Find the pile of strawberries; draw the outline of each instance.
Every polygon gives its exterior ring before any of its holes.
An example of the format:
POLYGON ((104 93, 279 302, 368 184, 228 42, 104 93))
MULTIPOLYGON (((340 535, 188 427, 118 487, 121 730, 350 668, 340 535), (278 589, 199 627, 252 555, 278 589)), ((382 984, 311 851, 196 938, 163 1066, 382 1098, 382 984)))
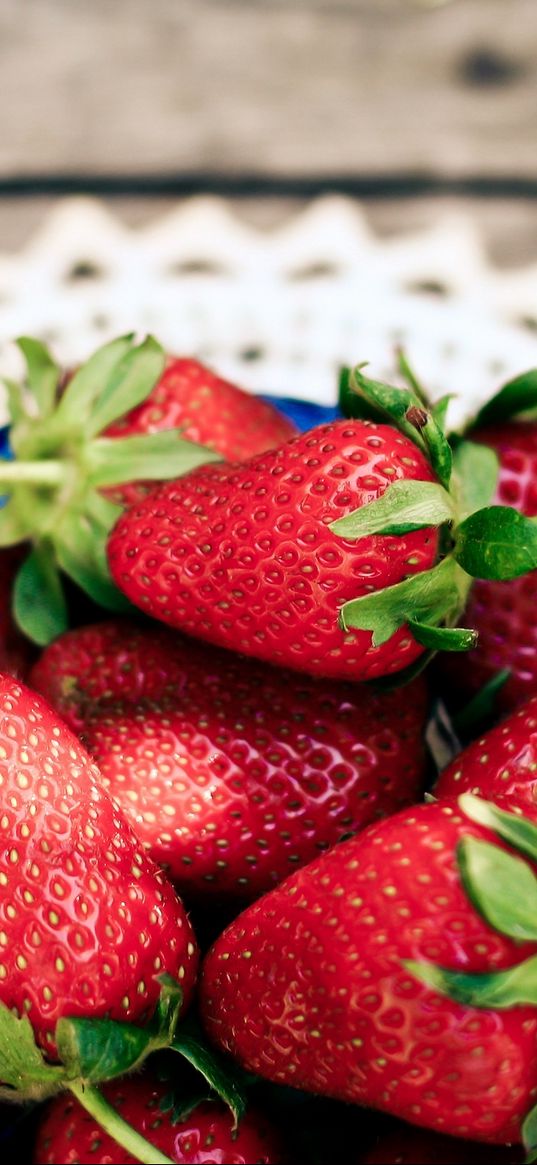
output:
POLYGON ((9 383, 11 454, 0 463, 0 587, 0 1099, 6 1139, 37 1163, 270 1162, 453 1162, 537 1160, 537 422, 537 373, 528 373, 505 386, 464 434, 446 434, 447 399, 432 407, 403 360, 406 388, 370 381, 360 368, 342 378, 342 418, 300 434, 284 415, 189 360, 168 359, 152 337, 139 344, 130 335, 111 342, 67 375, 36 340, 19 341, 28 366, 24 385, 9 383), (438 777, 431 754, 432 719, 448 733, 451 758, 438 777))

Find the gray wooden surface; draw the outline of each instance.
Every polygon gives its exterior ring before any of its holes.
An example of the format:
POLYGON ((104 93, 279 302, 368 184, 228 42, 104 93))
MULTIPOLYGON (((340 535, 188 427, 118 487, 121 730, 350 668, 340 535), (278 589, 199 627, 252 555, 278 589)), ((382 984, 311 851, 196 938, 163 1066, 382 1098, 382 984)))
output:
POLYGON ((537 175, 537 6, 534 0, 451 0, 450 4, 421 0, 0 0, 0 178, 39 173, 138 173, 209 169, 230 173, 251 170, 273 174, 382 173, 386 171, 428 169, 443 175, 537 175))

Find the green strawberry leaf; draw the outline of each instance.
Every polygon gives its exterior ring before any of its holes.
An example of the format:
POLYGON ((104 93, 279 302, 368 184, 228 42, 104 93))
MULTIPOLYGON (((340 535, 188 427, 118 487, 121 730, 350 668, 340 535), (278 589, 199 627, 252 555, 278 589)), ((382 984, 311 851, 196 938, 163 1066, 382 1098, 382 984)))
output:
POLYGON ((41 342, 29 337, 20 337, 16 342, 26 361, 28 385, 37 404, 39 413, 42 418, 46 418, 51 412, 55 403, 60 375, 60 371, 46 347, 41 342))
POLYGON ((351 379, 352 371, 351 367, 344 366, 340 368, 339 381, 339 392, 338 396, 339 408, 344 417, 350 419, 371 420, 377 423, 382 422, 386 419, 385 414, 374 405, 370 403, 353 388, 351 379))
POLYGON ((404 967, 419 980, 440 994, 446 995, 453 1000, 467 1006, 485 1009, 501 1010, 524 1005, 537 1005, 537 955, 532 957, 505 971, 487 973, 479 975, 453 971, 428 963, 411 960, 404 960, 404 967))
POLYGON ((445 433, 446 429, 447 414, 449 405, 451 400, 454 399, 455 394, 449 393, 442 397, 432 405, 431 412, 434 419, 441 431, 445 433))
POLYGON ((45 646, 68 628, 68 611, 62 587, 50 544, 44 542, 35 546, 19 569, 15 579, 13 595, 13 614, 20 629, 34 642, 40 646, 45 646))
POLYGON ((178 983, 169 975, 160 976, 161 990, 158 1005, 152 1021, 142 1029, 134 1025, 106 1019, 61 1018, 56 1025, 55 1039, 59 1055, 71 1078, 79 1078, 88 1083, 97 1083, 120 1076, 140 1066, 150 1053, 170 1047, 175 1037, 183 1000, 183 993, 178 983))
POLYGON ((516 578, 537 568, 537 522, 506 506, 489 506, 472 514, 462 522, 456 531, 453 553, 455 559, 468 574, 476 578, 495 580, 507 580, 516 578))
POLYGON ((122 614, 132 612, 132 606, 111 580, 106 559, 106 540, 107 530, 93 524, 87 515, 72 513, 67 515, 59 528, 54 541, 58 564, 61 568, 95 603, 107 610, 122 614))
POLYGON ((7 378, 3 378, 2 382, 6 390, 9 418, 12 425, 17 425, 23 423, 28 417, 23 386, 17 382, 7 378))
POLYGON ((356 539, 376 534, 388 534, 397 535, 430 526, 437 526, 454 520, 454 507, 451 497, 443 487, 436 483, 412 480, 401 480, 394 483, 376 500, 333 522, 329 528, 334 534, 349 539, 356 539))
POLYGON ((171 429, 154 433, 121 438, 102 438, 94 441, 87 451, 88 479, 93 488, 119 484, 134 480, 163 480, 172 479, 210 461, 222 461, 222 455, 182 438, 178 430, 171 429))
POLYGON ((449 487, 452 462, 452 455, 449 443, 430 412, 425 408, 422 399, 413 391, 402 388, 396 388, 364 377, 359 367, 353 370, 350 377, 350 388, 354 390, 416 444, 429 456, 432 466, 443 486, 449 487))
POLYGON ((430 409, 430 404, 427 394, 413 370, 403 349, 398 347, 397 352, 397 364, 399 371, 412 391, 426 409, 430 409))
POLYGON ((186 1024, 182 1024, 171 1045, 171 1049, 187 1060, 205 1079, 212 1089, 229 1107, 234 1117, 234 1127, 236 1128, 246 1109, 246 1102, 243 1090, 243 1076, 231 1061, 224 1061, 213 1049, 208 1047, 193 1020, 189 1018, 186 1024))
POLYGON ((340 610, 340 625, 344 631, 354 628, 373 631, 373 646, 378 646, 388 641, 397 630, 411 619, 421 623, 441 622, 453 609, 457 596, 456 565, 448 558, 431 570, 420 573, 392 586, 347 602, 340 610))
POLYGON ((526 1163, 532 1163, 537 1161, 537 1105, 535 1105, 527 1115, 522 1125, 522 1138, 526 1154, 526 1163))
POLYGON ((465 628, 441 627, 419 622, 409 618, 408 625, 415 639, 423 646, 433 651, 465 652, 475 647, 478 637, 477 631, 465 628))
POLYGON ((494 497, 499 473, 499 461, 495 451, 484 445, 465 440, 457 444, 453 457, 453 467, 456 475, 462 516, 466 517, 489 504, 494 497))
POLYGON ((457 863, 465 891, 476 909, 494 929, 519 941, 537 941, 537 878, 526 861, 502 850, 498 846, 479 838, 467 837, 462 839, 457 848, 457 863))
POLYGON ((473 821, 491 829, 503 840, 533 861, 537 861, 537 826, 525 816, 507 812, 499 808, 495 805, 469 793, 464 793, 458 799, 458 804, 463 813, 473 821))
POLYGON ((46 1061, 42 1052, 36 1044, 32 1025, 26 1014, 20 1018, 4 1004, 0 1002, 0 1086, 0 1093, 3 1098, 12 1098, 15 1090, 18 1099, 40 1099, 52 1094, 64 1086, 66 1075, 63 1066, 53 1066, 46 1061))
POLYGON ((73 425, 85 427, 85 423, 90 414, 93 403, 103 392, 113 374, 118 372, 119 364, 129 352, 133 350, 133 333, 115 339, 101 347, 76 371, 67 385, 58 406, 55 419, 58 425, 67 428, 73 425))
POLYGON ((199 1090, 188 1097, 183 1097, 172 1091, 164 1095, 159 1102, 159 1109, 163 1114, 167 1115, 172 1126, 184 1122, 201 1103, 208 1099, 207 1090, 199 1090))
POLYGON ((95 401, 86 428, 86 435, 91 438, 145 400, 162 375, 167 360, 162 348, 154 338, 149 336, 138 347, 130 348, 115 366, 99 398, 95 401))
POLYGON ((480 729, 490 721, 497 712, 497 699, 501 690, 509 678, 511 673, 509 669, 502 669, 489 680, 469 702, 466 706, 453 716, 453 725, 460 736, 475 736, 479 734, 480 729))
POLYGON ((61 1018, 57 1023, 55 1037, 59 1055, 70 1079, 81 1079, 86 1083, 97 1083, 124 1075, 141 1065, 151 1050, 151 1033, 146 1030, 132 1025, 104 1019, 96 1020, 81 1018, 61 1018))
POLYGON ((532 369, 516 377, 504 385, 498 393, 487 402, 479 412, 472 424, 472 428, 486 426, 503 422, 517 416, 523 415, 534 414, 537 409, 537 369, 532 369))

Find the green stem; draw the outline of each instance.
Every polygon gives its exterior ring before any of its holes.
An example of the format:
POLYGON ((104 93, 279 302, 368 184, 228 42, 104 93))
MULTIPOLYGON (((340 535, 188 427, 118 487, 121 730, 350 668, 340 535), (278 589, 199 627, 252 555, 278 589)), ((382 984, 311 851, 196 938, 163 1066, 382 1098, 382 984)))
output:
POLYGON ((34 462, 10 461, 0 461, 0 485, 17 484, 21 483, 53 486, 62 484, 67 476, 67 466, 59 460, 38 460, 34 462))
POLYGON ((158 1150, 130 1125, 124 1120, 95 1087, 84 1085, 80 1082, 69 1082, 69 1088, 81 1105, 94 1117, 102 1129, 116 1141, 125 1151, 133 1156, 143 1165, 173 1165, 172 1159, 162 1154, 158 1150))

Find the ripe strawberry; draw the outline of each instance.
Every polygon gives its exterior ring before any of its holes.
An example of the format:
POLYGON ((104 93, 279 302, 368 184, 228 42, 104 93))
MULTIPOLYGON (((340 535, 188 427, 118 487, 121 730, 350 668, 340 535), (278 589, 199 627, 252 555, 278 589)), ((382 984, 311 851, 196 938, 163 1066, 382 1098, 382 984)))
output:
POLYGON ((81 733, 110 793, 115 797, 153 858, 166 866, 184 892, 229 894, 246 898, 257 896, 346 834, 417 799, 425 777, 424 728, 427 705, 427 689, 420 678, 397 692, 377 692, 263 668, 239 657, 157 630, 117 622, 69 632, 50 646, 32 672, 32 682, 81 733))
POLYGON ((113 423, 107 430, 107 436, 123 437, 172 429, 180 430, 183 437, 193 442, 210 448, 221 454, 225 461, 242 461, 281 444, 296 434, 296 426, 275 407, 223 379, 193 358, 171 358, 157 383, 143 402, 113 423))
MULTIPOLYGON (((462 664, 453 656, 441 656, 442 674, 451 686, 453 695, 462 699, 473 696, 501 670, 508 669, 511 674, 496 696, 497 708, 508 710, 518 706, 537 689, 537 622, 534 617, 537 598, 537 570, 509 581, 477 580, 473 586, 464 619, 479 632, 477 647, 462 664)), ((530 518, 537 516, 537 422, 514 422, 481 428, 470 434, 472 440, 490 446, 498 456, 500 469, 494 502, 512 506, 530 518)))
MULTIPOLYGON (((147 1073, 140 1077, 132 1077, 111 1083, 103 1088, 104 1096, 126 1121, 168 1158, 183 1165, 222 1165, 275 1164, 284 1160, 283 1149, 279 1136, 262 1114, 254 1109, 248 1111, 234 1132, 232 1114, 221 1102, 205 1101, 196 1104, 182 1116, 180 1106, 175 1113, 171 1081, 147 1073)), ((86 1161, 96 1165, 130 1165, 138 1160, 123 1148, 71 1097, 58 1097, 46 1111, 38 1130, 33 1159, 36 1165, 72 1165, 86 1161)))
POLYGON ((503 722, 469 745, 442 771, 435 788, 435 796, 442 800, 457 798, 462 792, 471 792, 492 801, 505 796, 523 806, 525 815, 537 821, 537 696, 533 696, 520 708, 509 715, 503 722))
POLYGON ((61 1016, 109 1017, 141 1024, 154 1012, 160 993, 158 976, 165 972, 180 981, 187 1001, 191 995, 197 967, 194 937, 182 905, 162 875, 141 851, 131 828, 101 786, 98 772, 77 740, 41 698, 9 677, 0 675, 0 808, 3 840, 0 855, 0 1002, 28 1017, 39 1042, 53 1052, 55 1024, 61 1016))
POLYGON ((397 1129, 379 1137, 376 1143, 359 1158, 360 1165, 523 1165, 525 1155, 522 1146, 518 1145, 505 1146, 485 1145, 400 1125, 397 1129))
POLYGON ((113 578, 130 600, 162 621, 206 640, 294 669, 340 678, 368 679, 404 668, 418 657, 422 649, 403 624, 381 646, 373 647, 370 631, 343 630, 337 625, 340 608, 349 600, 395 584, 434 565, 438 537, 430 528, 395 537, 366 537, 357 542, 340 537, 328 528, 335 520, 380 497, 394 481, 435 480, 426 458, 410 440, 389 426, 359 421, 341 421, 318 427, 275 450, 235 467, 205 467, 174 483, 165 484, 121 517, 109 539, 109 563, 113 578))
MULTIPOLYGON (((535 1050, 537 1015, 534 1006, 500 1003, 480 1006, 455 1001, 444 994, 450 970, 459 972, 459 998, 476 996, 481 983, 496 984, 497 972, 519 964, 537 950, 537 943, 511 939, 488 924, 463 890, 459 855, 461 843, 475 847, 475 839, 496 839, 493 833, 450 805, 437 802, 403 811, 328 852, 254 904, 228 927, 207 955, 202 983, 201 1004, 208 1035, 249 1069, 278 1082, 384 1110, 414 1123, 465 1138, 501 1143, 520 1140, 521 1122, 534 1102, 537 1085, 535 1050), (415 970, 416 960, 424 960, 430 978, 415 970)), ((504 845, 487 847, 506 861, 504 845)))

